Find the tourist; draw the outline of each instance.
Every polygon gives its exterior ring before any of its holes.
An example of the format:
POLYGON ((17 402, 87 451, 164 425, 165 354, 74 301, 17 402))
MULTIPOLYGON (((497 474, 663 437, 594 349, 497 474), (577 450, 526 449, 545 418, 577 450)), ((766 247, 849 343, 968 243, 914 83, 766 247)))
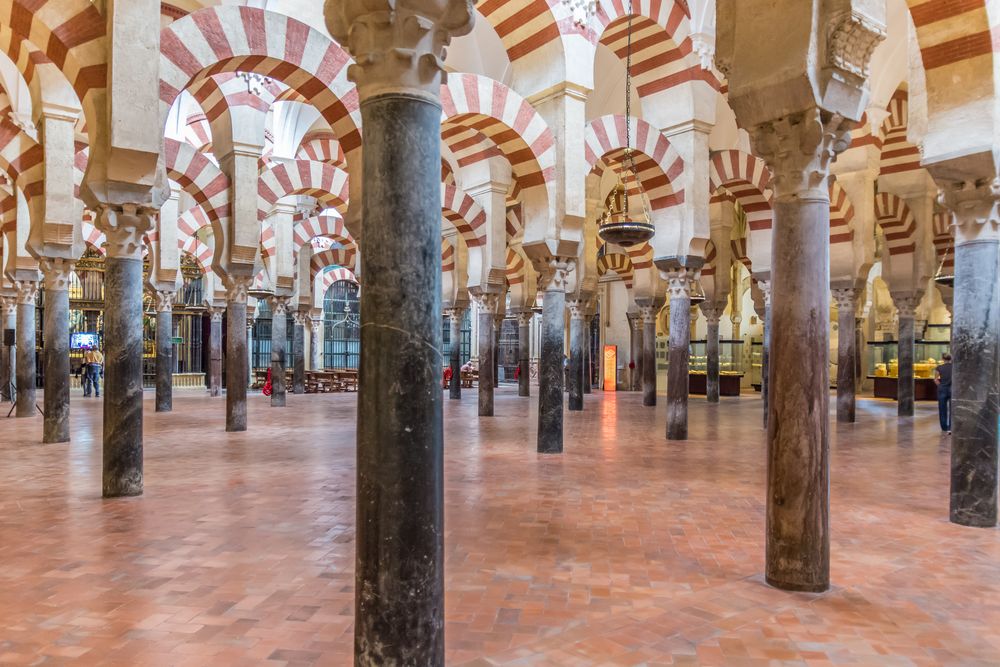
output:
POLYGON ((939 409, 939 415, 941 430, 951 435, 951 415, 950 411, 951 405, 952 372, 953 368, 951 361, 952 359, 951 355, 946 353, 942 357, 943 362, 935 371, 935 382, 937 386, 937 394, 939 409))
POLYGON ((93 347, 88 347, 84 353, 83 368, 83 381, 84 397, 90 397, 92 387, 95 397, 100 397, 100 379, 103 373, 104 356, 99 350, 93 347))

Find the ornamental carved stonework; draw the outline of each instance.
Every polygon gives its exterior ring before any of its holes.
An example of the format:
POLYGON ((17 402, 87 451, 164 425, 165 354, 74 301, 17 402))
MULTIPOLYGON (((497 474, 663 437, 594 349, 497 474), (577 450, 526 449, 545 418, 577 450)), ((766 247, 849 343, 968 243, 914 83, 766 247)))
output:
POLYGON ((136 204, 126 204, 119 206, 100 204, 94 225, 107 236, 107 257, 113 258, 142 260, 143 237, 153 228, 154 220, 157 213, 156 209, 136 204))
POLYGON ((44 258, 39 261, 39 265, 43 275, 43 286, 46 291, 68 291, 70 282, 71 275, 74 269, 74 261, 62 258, 44 258))
POLYGON ((555 257, 549 260, 543 279, 545 286, 545 291, 565 292, 567 288, 569 274, 575 269, 576 263, 575 258, 555 257))
POLYGON ((848 10, 837 15, 828 23, 827 40, 827 62, 829 66, 863 79, 868 77, 871 58, 876 47, 886 36, 885 26, 855 10, 848 10))
POLYGON ((954 213, 954 223, 956 235, 956 244, 979 240, 1000 238, 1000 179, 994 178, 975 181, 947 182, 940 187, 939 202, 954 213))
POLYGON ((239 276, 229 277, 225 282, 228 303, 246 303, 248 299, 248 292, 253 282, 253 277, 239 276))
POLYGON ((346 47, 357 63, 348 68, 348 78, 357 84, 361 101, 380 94, 403 93, 438 99, 440 85, 445 82, 444 58, 446 48, 452 37, 468 34, 472 30, 475 14, 472 0, 327 0, 324 9, 328 29, 335 40, 346 47))
POLYGON ((176 296, 176 292, 168 291, 155 291, 155 308, 157 313, 172 313, 176 296))
POLYGON ((16 281, 14 285, 16 292, 16 303, 19 305, 35 305, 38 291, 38 282, 32 281, 16 281))

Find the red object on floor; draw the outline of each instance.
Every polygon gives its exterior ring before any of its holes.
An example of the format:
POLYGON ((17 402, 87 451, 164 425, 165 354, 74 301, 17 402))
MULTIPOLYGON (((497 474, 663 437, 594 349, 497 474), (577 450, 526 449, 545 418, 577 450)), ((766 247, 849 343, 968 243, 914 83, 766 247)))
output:
POLYGON ((266 380, 263 386, 262 391, 263 395, 268 396, 272 395, 272 370, 268 369, 266 380))

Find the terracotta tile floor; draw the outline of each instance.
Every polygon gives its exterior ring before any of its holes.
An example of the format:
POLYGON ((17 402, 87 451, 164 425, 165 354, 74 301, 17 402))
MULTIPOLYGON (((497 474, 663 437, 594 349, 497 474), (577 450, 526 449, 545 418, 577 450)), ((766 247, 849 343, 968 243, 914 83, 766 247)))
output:
MULTIPOLYGON (((1000 665, 1000 532, 956 527, 947 523, 948 442, 936 432, 935 406, 921 403, 914 421, 897 422, 894 403, 862 401, 857 426, 832 426, 832 494, 833 590, 821 596, 779 592, 762 584, 764 457, 758 398, 729 399, 714 408, 693 397, 689 443, 664 441, 664 408, 642 408, 639 394, 588 395, 586 413, 566 413, 567 452, 543 458, 534 454, 534 404, 504 388, 498 393, 495 419, 477 419, 475 393, 458 403, 446 401, 447 467, 447 644, 450 665, 660 665, 664 664, 797 665, 1000 665)), ((287 410, 271 410, 262 396, 251 396, 250 434, 229 436, 223 432, 223 400, 179 391, 173 415, 156 415, 146 400, 146 493, 141 499, 100 500, 100 404, 74 397, 74 442, 66 446, 41 446, 39 419, 2 422, 0 437, 0 664, 148 665, 347 665, 352 651, 354 395, 290 396, 287 410)))

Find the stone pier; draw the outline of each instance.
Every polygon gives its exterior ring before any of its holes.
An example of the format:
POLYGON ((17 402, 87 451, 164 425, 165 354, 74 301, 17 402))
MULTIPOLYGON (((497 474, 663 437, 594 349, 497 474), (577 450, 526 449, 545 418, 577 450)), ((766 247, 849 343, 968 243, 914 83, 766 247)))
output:
POLYGON ((176 293, 168 291, 157 291, 155 295, 156 299, 156 315, 155 408, 155 412, 172 412, 172 386, 174 366, 173 325, 173 307, 176 293))
MULTIPOLYGON (((505 318, 505 315, 494 315, 494 332, 493 347, 493 382, 494 388, 499 388, 499 357, 500 341, 502 329, 502 325, 505 318)), ((498 302, 498 306, 504 297, 500 295, 498 302)))
MULTIPOLYGON (((8 347, 0 337, 0 402, 14 402, 14 394, 12 388, 15 378, 15 366, 16 352, 14 347, 8 347)), ((0 297, 0 310, 2 310, 2 329, 16 331, 17 302, 15 297, 14 296, 0 297)), ((1 337, 4 331, 0 331, 1 337)))
POLYGON ((324 321, 320 318, 310 318, 311 331, 310 342, 310 350, 313 370, 324 370, 324 361, 322 331, 324 321))
POLYGON ((519 364, 518 395, 522 397, 530 397, 530 324, 534 315, 532 311, 528 310, 520 312, 517 316, 518 324, 518 358, 519 364))
POLYGON ((832 293, 838 309, 838 362, 837 385, 837 421, 843 423, 852 423, 856 421, 856 377, 855 373, 857 349, 856 345, 855 324, 858 301, 861 291, 855 287, 833 288, 832 293))
POLYGON ((649 407, 655 406, 657 401, 656 390, 656 318, 659 308, 653 305, 640 305, 640 313, 643 325, 642 338, 642 350, 641 371, 643 398, 643 405, 649 407))
POLYGON ((762 420, 764 429, 768 429, 769 411, 770 361, 770 356, 772 333, 772 284, 770 279, 758 280, 758 285, 764 296, 764 313, 762 331, 761 376, 761 393, 763 408, 762 420))
POLYGON ((495 312, 499 296, 495 293, 481 293, 473 296, 477 305, 478 319, 478 347, 479 363, 478 378, 479 416, 494 416, 494 392, 495 388, 494 377, 496 366, 494 358, 495 348, 495 312))
POLYGON ((287 322, 287 313, 289 298, 285 296, 275 296, 268 299, 272 314, 271 337, 271 372, 272 392, 270 398, 270 407, 286 407, 286 372, 287 322))
POLYGON ((573 299, 567 302, 570 313, 570 328, 568 382, 568 409, 572 411, 583 411, 583 394, 585 343, 585 319, 586 300, 573 299))
POLYGON ((293 320, 294 324, 293 331, 292 356, 293 370, 293 394, 305 394, 305 325, 308 318, 307 314, 302 310, 297 310, 293 312, 293 320))
POLYGON ((543 279, 545 285, 543 304, 539 366, 539 396, 537 442, 537 452, 542 453, 561 453, 563 449, 563 405, 566 285, 567 274, 574 268, 575 260, 567 258, 557 258, 550 261, 543 279))
POLYGON ((17 317, 16 350, 16 403, 15 416, 19 418, 33 417, 36 413, 36 301, 38 289, 38 281, 19 281, 14 284, 17 291, 17 317))
POLYGON ((461 400, 461 327, 465 312, 465 308, 452 308, 447 310, 450 327, 450 352, 449 365, 452 375, 449 384, 449 396, 451 400, 461 400))
POLYGON ((591 330, 591 325, 595 316, 588 307, 588 312, 585 319, 584 326, 584 348, 583 393, 588 394, 592 393, 592 388, 593 366, 594 362, 592 353, 591 330))
POLYGON ((248 342, 253 321, 247 317, 248 291, 253 281, 252 276, 231 276, 226 280, 227 300, 226 315, 227 319, 226 354, 226 432, 242 432, 247 430, 247 389, 250 367, 248 342))
POLYGON ((629 370, 629 387, 631 391, 637 392, 642 390, 642 362, 644 353, 643 338, 644 323, 641 314, 629 317, 631 331, 630 346, 630 362, 635 366, 629 370))
POLYGON ((898 311, 898 367, 897 400, 898 416, 905 417, 912 417, 914 413, 915 382, 914 377, 915 331, 915 312, 923 294, 905 293, 893 293, 892 297, 898 311))
POLYGON ((213 397, 221 396, 222 390, 222 365, 223 361, 222 340, 222 322, 225 312, 224 308, 209 307, 208 312, 210 319, 209 354, 209 394, 213 397))
POLYGON ((666 436, 668 440, 686 440, 688 436, 688 415, 690 336, 690 316, 691 306, 690 297, 691 281, 695 278, 689 268, 676 267, 671 269, 667 275, 668 291, 670 302, 670 328, 668 348, 669 360, 668 371, 666 436))
POLYGON ((720 339, 719 326, 725 305, 717 306, 706 301, 700 306, 706 318, 707 324, 706 352, 707 360, 706 397, 708 403, 720 403, 720 339))
POLYGON ((69 282, 74 266, 72 261, 64 259, 47 259, 40 262, 44 280, 45 298, 44 321, 44 353, 45 374, 43 443, 56 443, 69 442, 71 438, 70 423, 69 295, 69 282))

